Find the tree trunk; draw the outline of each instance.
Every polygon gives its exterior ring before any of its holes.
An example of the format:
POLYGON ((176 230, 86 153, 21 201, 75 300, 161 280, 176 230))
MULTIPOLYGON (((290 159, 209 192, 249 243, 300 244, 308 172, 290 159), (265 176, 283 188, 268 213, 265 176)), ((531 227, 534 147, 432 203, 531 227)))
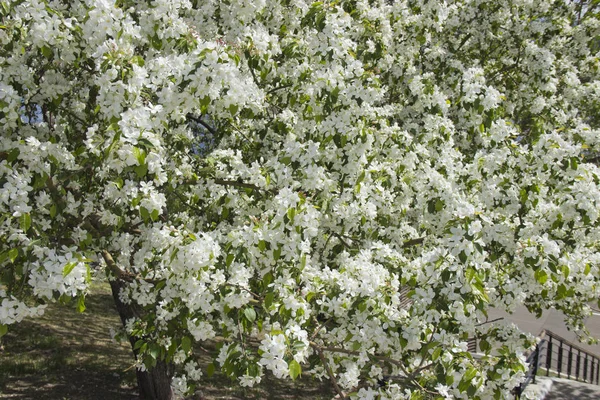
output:
MULTIPOLYGON (((171 387, 172 370, 171 365, 162 360, 157 360, 156 366, 146 371, 136 370, 137 380, 140 399, 147 400, 172 400, 174 397, 171 387)), ((140 309, 133 304, 125 304, 120 300, 119 295, 120 291, 125 285, 124 281, 118 278, 110 281, 113 298, 119 315, 124 326, 127 320, 136 317, 140 317, 140 309)), ((129 338, 135 358, 139 351, 133 347, 139 338, 131 336, 129 338)))

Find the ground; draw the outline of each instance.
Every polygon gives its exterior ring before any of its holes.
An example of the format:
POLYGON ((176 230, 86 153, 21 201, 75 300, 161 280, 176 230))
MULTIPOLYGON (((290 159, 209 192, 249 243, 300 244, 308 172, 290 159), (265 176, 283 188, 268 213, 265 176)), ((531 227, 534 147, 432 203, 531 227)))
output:
MULTIPOLYGON (((110 327, 118 327, 120 322, 107 284, 95 284, 86 300, 87 310, 82 314, 77 312, 74 305, 51 304, 42 318, 24 321, 10 328, 8 334, 0 340, 0 399, 72 400, 136 399, 135 373, 132 367, 133 358, 129 346, 112 342, 109 331, 110 327)), ((206 400, 219 399, 290 399, 308 400, 331 399, 334 395, 328 383, 302 379, 296 382, 275 380, 268 375, 259 388, 245 390, 221 375, 216 374, 200 388, 206 400)))

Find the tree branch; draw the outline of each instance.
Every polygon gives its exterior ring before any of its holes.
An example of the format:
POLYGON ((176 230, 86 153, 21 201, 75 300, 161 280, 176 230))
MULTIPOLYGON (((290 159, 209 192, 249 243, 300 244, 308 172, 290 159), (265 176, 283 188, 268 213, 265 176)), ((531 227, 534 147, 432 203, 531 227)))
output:
POLYGON ((135 276, 122 270, 123 269, 119 268, 111 255, 107 250, 102 250, 102 255, 105 262, 110 272, 114 274, 116 278, 130 282, 134 280, 135 276))
POLYGON ((320 359, 329 376, 331 382, 339 396, 342 400, 346 399, 345 395, 339 386, 336 379, 334 374, 326 360, 324 356, 323 352, 321 348, 317 348, 317 351, 320 359))
POLYGON ((262 189, 257 186, 252 184, 245 183, 240 181, 234 181, 219 179, 214 179, 214 182, 221 185, 238 187, 247 188, 259 191, 262 189))
POLYGON ((218 132, 211 126, 200 118, 194 116, 188 113, 187 118, 188 118, 207 129, 213 136, 218 136, 218 132))
POLYGON ((406 248, 418 245, 423 243, 425 237, 421 237, 419 238, 411 239, 404 242, 403 241, 402 248, 406 248))

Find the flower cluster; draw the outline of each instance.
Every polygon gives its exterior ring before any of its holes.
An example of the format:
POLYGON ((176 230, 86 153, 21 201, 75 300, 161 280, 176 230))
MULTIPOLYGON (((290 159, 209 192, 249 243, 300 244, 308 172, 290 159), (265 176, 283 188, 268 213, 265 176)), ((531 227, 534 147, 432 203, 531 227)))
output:
POLYGON ((0 328, 44 311, 36 302, 74 296, 81 311, 94 267, 104 270, 121 306, 135 308, 137 317, 126 322, 140 369, 152 369, 159 361, 177 365, 173 388, 183 394, 218 367, 245 386, 259 384, 266 369, 281 379, 310 375, 332 380, 339 395, 367 399, 419 398, 435 393, 444 398, 484 399, 505 398, 524 376, 524 354, 534 341, 510 325, 486 322, 491 307, 509 311, 524 303, 537 313, 552 307, 564 312, 571 327, 584 334, 589 302, 600 297, 600 79, 598 6, 578 0, 324 1, 91 1, 25 0, 1 3, 0 48, 0 328), (203 372, 194 357, 194 343, 216 342, 215 361, 203 372), (466 339, 477 337, 482 357, 475 359, 467 352, 466 339))

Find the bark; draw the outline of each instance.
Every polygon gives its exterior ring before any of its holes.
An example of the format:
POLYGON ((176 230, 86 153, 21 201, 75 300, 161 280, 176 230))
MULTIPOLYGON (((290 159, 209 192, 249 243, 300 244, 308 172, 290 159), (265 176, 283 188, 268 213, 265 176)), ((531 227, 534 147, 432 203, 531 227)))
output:
MULTIPOLYGON (((172 400, 174 397, 171 387, 172 371, 172 366, 163 360, 158 360, 156 366, 146 371, 136 370, 137 380, 140 399, 147 400, 172 400)), ((128 319, 135 317, 139 317, 141 312, 140 308, 133 304, 125 304, 120 300, 119 295, 121 289, 126 283, 122 280, 118 278, 110 282, 113 298, 121 320, 124 326, 128 319)), ((137 357, 138 350, 134 349, 134 345, 139 338, 130 336, 129 338, 134 355, 137 357)))

